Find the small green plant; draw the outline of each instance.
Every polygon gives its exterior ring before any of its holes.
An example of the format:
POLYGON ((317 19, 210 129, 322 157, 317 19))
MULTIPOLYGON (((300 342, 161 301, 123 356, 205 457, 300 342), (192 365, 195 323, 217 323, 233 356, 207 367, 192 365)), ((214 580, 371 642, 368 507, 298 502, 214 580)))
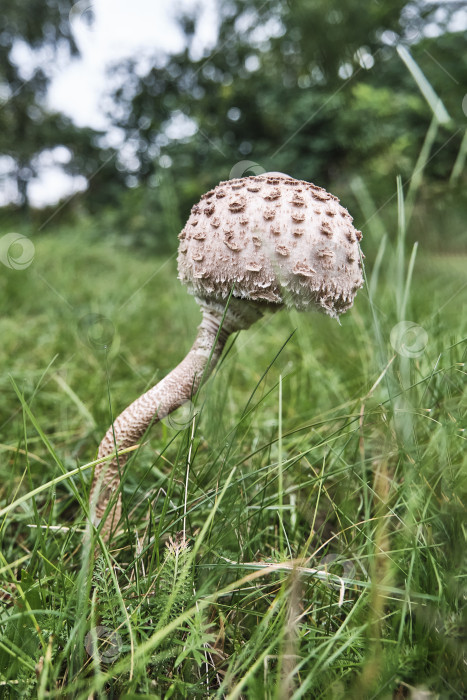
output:
POLYGON ((163 628, 167 623, 172 621, 182 613, 192 599, 193 593, 192 561, 191 550, 183 534, 173 539, 169 536, 164 557, 157 578, 154 600, 151 606, 155 616, 156 628, 163 628))

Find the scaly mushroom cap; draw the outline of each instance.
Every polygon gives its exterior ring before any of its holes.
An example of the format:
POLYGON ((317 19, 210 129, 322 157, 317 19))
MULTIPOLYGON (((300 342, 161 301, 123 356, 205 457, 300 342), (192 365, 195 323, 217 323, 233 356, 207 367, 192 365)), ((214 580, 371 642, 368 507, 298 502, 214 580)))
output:
POLYGON ((179 278, 195 296, 203 300, 225 302, 233 288, 233 296, 258 303, 267 302, 273 309, 277 305, 293 306, 300 310, 316 309, 335 317, 351 307, 356 293, 363 284, 360 246, 361 233, 352 226, 352 218, 336 197, 316 185, 278 173, 266 173, 261 175, 229 180, 220 184, 202 197, 200 202, 192 207, 188 222, 181 233, 178 260, 179 278))

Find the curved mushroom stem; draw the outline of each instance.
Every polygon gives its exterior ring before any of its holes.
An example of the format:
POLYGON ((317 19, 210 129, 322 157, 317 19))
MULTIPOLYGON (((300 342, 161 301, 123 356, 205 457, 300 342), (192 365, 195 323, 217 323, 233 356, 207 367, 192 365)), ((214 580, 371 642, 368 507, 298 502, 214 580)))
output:
MULTIPOLYGON (((202 381, 207 378, 219 359, 228 337, 233 332, 247 328, 261 317, 262 313, 255 304, 241 302, 232 298, 227 310, 220 304, 199 300, 203 315, 194 344, 182 362, 154 387, 134 401, 130 406, 123 411, 109 428, 99 447, 98 459, 114 453, 113 458, 96 466, 90 496, 91 508, 95 507, 95 514, 93 520, 96 525, 100 523, 111 500, 114 500, 128 455, 120 455, 118 451, 135 445, 145 433, 151 424, 159 421, 191 398, 197 391, 202 381)), ((108 539, 112 531, 117 525, 121 516, 121 495, 119 495, 107 514, 101 533, 104 539, 108 539)))

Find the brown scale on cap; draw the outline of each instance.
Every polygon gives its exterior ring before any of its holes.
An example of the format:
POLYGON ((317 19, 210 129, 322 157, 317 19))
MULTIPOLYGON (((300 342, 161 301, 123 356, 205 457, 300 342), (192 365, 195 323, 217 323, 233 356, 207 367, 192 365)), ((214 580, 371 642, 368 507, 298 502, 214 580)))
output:
POLYGON ((251 261, 246 263, 245 269, 249 271, 256 272, 257 272, 261 271, 262 267, 263 266, 259 263, 254 261, 251 261))
POLYGON ((332 237, 333 233, 333 229, 330 223, 326 221, 325 221, 321 223, 320 229, 321 233, 329 237, 332 237))
POLYGON ((288 256, 290 251, 288 247, 283 245, 277 245, 275 249, 277 253, 285 257, 286 256, 288 256))
MULTIPOLYGON (((272 189, 267 189, 264 195, 264 199, 268 200, 269 201, 273 201, 277 199, 281 196, 281 192, 279 188, 274 188, 272 189)), ((267 184, 277 184, 278 180, 272 180, 267 184)))
POLYGON ((263 213, 263 217, 266 221, 274 219, 274 218, 276 214, 276 210, 274 207, 268 206, 264 208, 263 213))
POLYGON ((297 262, 293 269, 293 273, 297 275, 308 277, 312 277, 317 272, 305 262, 297 262))
POLYGON ((150 425, 170 413, 192 397, 219 359, 229 334, 249 327, 266 311, 274 311, 287 306, 303 310, 318 310, 336 318, 351 307, 357 291, 363 284, 360 244, 361 233, 352 227, 350 216, 335 197, 317 186, 280 173, 265 174, 223 182, 205 195, 193 207, 186 226, 180 235, 178 263, 179 277, 200 304, 203 317, 193 346, 181 363, 155 386, 137 399, 115 420, 100 444, 98 456, 105 461, 96 466, 91 493, 91 508, 96 525, 105 516, 101 534, 107 539, 121 517, 120 476, 127 458, 121 451, 138 443, 150 425))
POLYGON ((239 179, 234 179, 230 181, 230 185, 232 190, 236 190, 241 189, 244 187, 245 184, 242 177, 239 179))
POLYGON ((304 197, 299 194, 297 193, 299 192, 295 192, 294 195, 291 200, 291 204, 292 204, 298 207, 302 207, 306 206, 306 203, 304 197))
MULTIPOLYGON (((321 260, 321 264, 324 269, 328 270, 332 270, 334 265, 336 256, 334 251, 328 248, 326 249, 319 249, 316 254, 319 259, 321 260)), ((329 285, 323 285, 327 292, 328 286, 329 285)))
POLYGON ((329 198, 328 194, 324 191, 323 190, 324 193, 313 192, 313 198, 318 201, 323 202, 327 201, 329 198))
POLYGON ((229 210, 232 212, 236 213, 240 212, 244 210, 246 205, 246 198, 242 196, 237 196, 229 200, 229 210))
POLYGON ((301 211, 293 211, 291 217, 292 215, 292 220, 297 223, 301 223, 305 221, 305 213, 301 211))

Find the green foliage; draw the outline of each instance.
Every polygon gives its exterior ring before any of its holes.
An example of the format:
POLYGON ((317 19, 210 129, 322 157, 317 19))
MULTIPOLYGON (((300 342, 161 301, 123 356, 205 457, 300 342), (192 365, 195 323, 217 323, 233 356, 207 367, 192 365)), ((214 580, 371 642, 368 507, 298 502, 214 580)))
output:
MULTIPOLYGON (((133 154, 131 173, 117 151, 102 147, 99 133, 76 127, 66 116, 46 112, 43 101, 52 62, 46 60, 26 83, 12 60, 12 48, 19 39, 35 49, 46 46, 52 52, 65 46, 75 53, 68 14, 72 3, 36 1, 28 14, 9 1, 5 10, 6 25, 0 56, 5 58, 0 74, 6 97, 0 113, 0 151, 11 158, 11 177, 16 178, 23 203, 27 204, 27 184, 38 168, 38 154, 61 143, 73 154, 64 170, 87 177, 89 188, 62 207, 28 213, 36 228, 60 226, 86 213, 103 236, 119 235, 123 242, 164 254, 174 249, 175 236, 198 196, 224 178, 266 170, 280 170, 317 183, 342 196, 352 207, 352 181, 363 177, 378 208, 383 206, 397 174, 408 184, 431 119, 431 109, 396 49, 406 47, 452 119, 439 127, 425 166, 425 184, 419 192, 422 222, 434 225, 422 233, 433 248, 458 247, 460 233, 446 238, 440 233, 442 218, 438 203, 447 197, 458 198, 465 189, 464 168, 466 150, 463 77, 467 68, 463 33, 452 31, 456 4, 395 1, 370 3, 365 9, 355 0, 343 4, 334 0, 299 0, 294 2, 227 0, 216 4, 218 27, 214 43, 200 53, 195 36, 205 18, 200 9, 174 11, 186 45, 178 54, 163 55, 157 50, 144 72, 135 57, 111 68, 116 106, 110 118, 125 136, 125 149, 133 154)), ((17 228, 19 219, 7 210, 1 215, 10 231, 17 228)), ((90 7, 83 16, 92 20, 90 7)))
MULTIPOLYGON (((113 69, 119 84, 114 96, 119 107, 115 124, 124 131, 141 164, 136 172, 143 191, 127 203, 134 203, 133 220, 137 219, 135 241, 141 243, 140 228, 153 231, 153 247, 161 250, 168 240, 163 211, 167 193, 160 183, 166 179, 167 166, 172 172, 183 221, 200 194, 228 177, 257 173, 259 169, 283 171, 330 188, 351 199, 350 183, 356 176, 364 178, 379 207, 384 204, 387 191, 399 173, 408 182, 431 119, 430 107, 398 54, 396 44, 408 45, 417 63, 447 108, 452 120, 440 128, 425 168, 425 201, 434 200, 433 191, 447 194, 447 182, 461 143, 465 125, 463 79, 467 67, 462 35, 446 31, 451 10, 436 3, 372 3, 362 13, 361 2, 302 1, 291 4, 275 2, 225 2, 218 5, 219 25, 216 44, 195 59, 191 49, 192 34, 186 34, 188 48, 175 55, 157 56, 146 74, 137 71, 137 58, 113 69), (184 137, 168 137, 165 131, 176 123, 192 125, 184 137), (438 22, 442 37, 424 38, 425 26, 438 22)), ((182 17, 182 27, 192 29, 200 19, 196 13, 182 17)))

